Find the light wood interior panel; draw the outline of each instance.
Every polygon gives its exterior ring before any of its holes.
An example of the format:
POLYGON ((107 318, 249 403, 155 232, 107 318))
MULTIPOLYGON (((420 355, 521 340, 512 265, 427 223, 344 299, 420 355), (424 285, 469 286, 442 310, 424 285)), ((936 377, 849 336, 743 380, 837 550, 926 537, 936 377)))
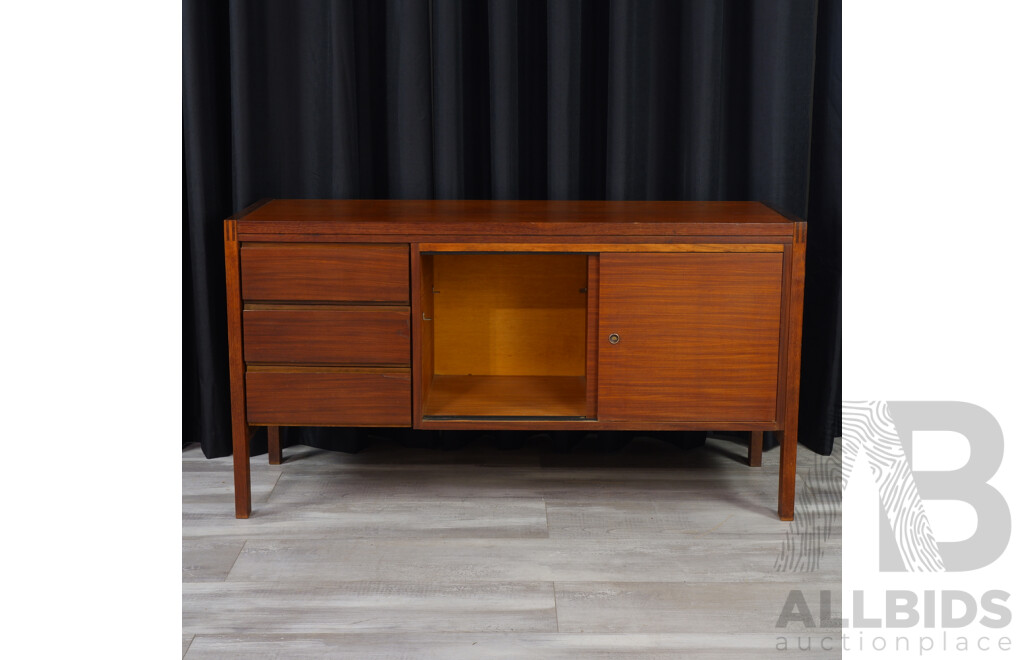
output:
POLYGON ((540 376, 584 376, 586 369, 587 256, 582 254, 433 254, 433 300, 424 302, 424 309, 433 311, 433 373, 439 375, 540 376))
POLYGON ((424 415, 435 417, 584 417, 587 411, 586 390, 586 378, 581 376, 468 376, 435 375, 424 408, 424 415))

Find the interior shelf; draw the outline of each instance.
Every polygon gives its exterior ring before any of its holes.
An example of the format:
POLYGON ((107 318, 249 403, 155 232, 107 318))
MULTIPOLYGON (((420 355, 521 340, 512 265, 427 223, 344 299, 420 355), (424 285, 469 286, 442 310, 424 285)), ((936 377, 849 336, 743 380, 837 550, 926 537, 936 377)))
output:
POLYGON ((586 416, 586 378, 578 376, 434 375, 423 411, 425 417, 564 417, 581 418, 586 416))

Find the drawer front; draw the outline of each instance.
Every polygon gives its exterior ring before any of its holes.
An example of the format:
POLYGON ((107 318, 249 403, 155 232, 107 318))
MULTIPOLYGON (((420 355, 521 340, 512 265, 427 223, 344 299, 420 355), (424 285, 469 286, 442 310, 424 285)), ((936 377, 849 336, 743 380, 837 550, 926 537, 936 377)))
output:
POLYGON ((316 308, 280 305, 247 307, 243 313, 244 358, 247 362, 317 364, 410 365, 410 328, 408 307, 386 307, 316 308))
POLYGON ((407 426, 411 424, 411 377, 408 370, 324 370, 306 369, 284 370, 280 368, 268 371, 249 369, 246 374, 247 421, 252 425, 407 426))
POLYGON ((243 300, 256 301, 382 302, 409 303, 409 246, 402 244, 298 244, 246 244, 241 247, 241 287, 243 300))

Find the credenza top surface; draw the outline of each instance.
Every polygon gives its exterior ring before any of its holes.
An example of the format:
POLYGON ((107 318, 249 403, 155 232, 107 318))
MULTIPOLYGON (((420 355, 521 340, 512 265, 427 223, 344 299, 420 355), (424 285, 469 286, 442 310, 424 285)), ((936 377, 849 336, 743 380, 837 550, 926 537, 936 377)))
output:
POLYGON ((238 234, 437 235, 606 235, 719 235, 792 236, 795 222, 759 202, 733 201, 605 201, 449 200, 367 200, 273 199, 259 202, 233 217, 238 223, 238 234))

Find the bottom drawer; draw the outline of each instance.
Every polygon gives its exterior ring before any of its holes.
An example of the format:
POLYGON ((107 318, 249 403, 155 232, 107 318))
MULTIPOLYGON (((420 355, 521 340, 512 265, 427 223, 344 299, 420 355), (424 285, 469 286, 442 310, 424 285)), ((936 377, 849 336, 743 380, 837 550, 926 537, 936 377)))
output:
POLYGON ((409 426, 411 422, 411 377, 408 369, 307 368, 257 367, 246 370, 247 421, 252 425, 337 426, 409 426))

